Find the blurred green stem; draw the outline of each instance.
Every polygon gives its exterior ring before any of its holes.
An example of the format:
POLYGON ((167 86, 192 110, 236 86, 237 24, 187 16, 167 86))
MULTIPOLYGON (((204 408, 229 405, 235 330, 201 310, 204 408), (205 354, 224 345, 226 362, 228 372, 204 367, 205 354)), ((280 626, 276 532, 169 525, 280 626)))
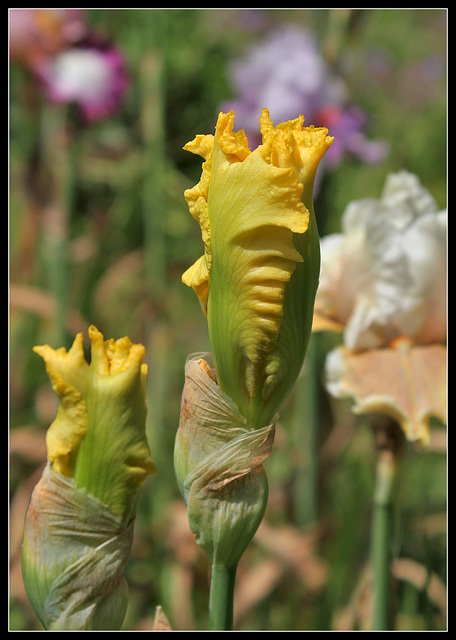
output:
POLYGON ((76 178, 79 154, 79 143, 77 133, 73 130, 72 107, 66 109, 44 108, 43 151, 45 155, 45 161, 52 173, 55 191, 47 205, 43 219, 44 224, 43 257, 45 263, 47 283, 55 303, 55 323, 54 338, 56 345, 69 347, 69 336, 66 324, 68 308, 69 246, 69 234, 74 206, 76 186, 76 178))
POLYGON ((212 567, 209 602, 209 630, 214 631, 226 631, 232 630, 233 618, 233 606, 234 594, 237 566, 231 567, 226 567, 215 563, 212 567))
POLYGON ((392 421, 374 425, 377 438, 377 450, 376 479, 373 500, 373 512, 371 550, 371 555, 374 578, 373 582, 374 600, 372 618, 372 630, 379 631, 393 630, 394 625, 393 619, 391 593, 392 589, 391 567, 392 557, 393 525, 393 515, 396 491, 396 484, 400 453, 403 438, 399 426, 392 421))
POLYGON ((143 163, 143 217, 145 262, 147 285, 152 288, 157 298, 165 292, 166 262, 164 224, 164 191, 163 184, 165 176, 164 106, 163 92, 164 72, 164 64, 160 52, 152 52, 144 56, 141 68, 142 109, 141 116, 142 136, 144 144, 143 163))
POLYGON ((298 379, 294 392, 291 422, 293 437, 293 444, 298 455, 295 465, 295 472, 293 492, 293 504, 295 524, 299 527, 303 527, 315 523, 317 516, 318 464, 319 428, 319 404, 317 367, 318 353, 318 337, 312 333, 303 369, 298 379))
MULTIPOLYGON (((147 391, 149 409, 146 427, 150 445, 161 474, 169 468, 168 453, 166 448, 167 436, 165 432, 166 399, 166 391, 169 381, 170 359, 170 333, 166 315, 167 264, 165 222, 165 197, 164 183, 167 171, 166 162, 164 124, 165 94, 164 90, 165 74, 165 63, 163 51, 157 48, 144 54, 141 60, 140 73, 141 111, 142 167, 141 186, 145 285, 147 298, 152 302, 151 308, 152 312, 146 326, 148 345, 148 361, 150 374, 147 391)), ((149 504, 149 517, 152 519, 168 496, 166 482, 159 487, 161 499, 156 492, 155 499, 149 504)), ((154 38, 162 25, 159 18, 154 28, 154 38)), ((143 46, 147 49, 148 41, 143 46)))

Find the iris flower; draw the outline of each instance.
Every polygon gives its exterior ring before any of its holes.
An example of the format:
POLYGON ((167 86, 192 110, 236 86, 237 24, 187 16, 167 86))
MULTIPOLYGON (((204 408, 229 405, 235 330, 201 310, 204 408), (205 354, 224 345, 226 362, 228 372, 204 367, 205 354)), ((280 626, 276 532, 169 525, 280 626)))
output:
POLYGON ((344 342, 348 348, 361 349, 387 346, 394 339, 406 336, 417 344, 445 343, 446 337, 446 211, 439 210, 433 197, 421 184, 417 176, 409 172, 403 171, 388 176, 380 199, 368 198, 350 203, 343 215, 342 232, 327 236, 321 240, 322 256, 321 280, 315 307, 318 318, 332 320, 344 328, 344 342))
POLYGON ((211 346, 220 387, 236 404, 242 415, 257 427, 268 425, 299 374, 305 354, 311 329, 314 301, 320 269, 319 241, 313 206, 313 186, 318 164, 332 141, 326 128, 303 127, 303 117, 274 126, 264 108, 259 119, 263 143, 251 152, 244 131, 233 132, 234 112, 219 114, 214 135, 199 135, 184 148, 205 158, 199 183, 184 193, 192 216, 200 223, 205 253, 183 274, 183 281, 194 289, 207 316, 211 346))
POLYGON ((76 104, 81 118, 86 123, 92 123, 113 115, 118 111, 130 84, 125 57, 119 48, 90 29, 85 19, 85 11, 80 9, 15 9, 10 11, 10 46, 11 58, 23 64, 29 69, 48 100, 56 104, 76 104))
POLYGON ((119 109, 129 85, 129 78, 124 57, 121 51, 115 46, 101 42, 98 38, 90 36, 70 47, 59 52, 54 56, 44 59, 35 67, 35 71, 49 100, 57 104, 77 104, 84 121, 90 123, 111 116, 119 109))
POLYGON ((368 162, 378 162, 384 158, 388 150, 384 140, 368 140, 365 132, 368 117, 359 106, 351 104, 347 84, 343 78, 332 70, 318 46, 318 42, 312 34, 294 25, 283 25, 267 34, 265 38, 253 44, 244 55, 232 62, 228 70, 228 76, 234 92, 234 97, 222 106, 222 111, 232 109, 237 115, 239 125, 243 127, 252 143, 257 136, 257 115, 263 104, 267 104, 272 120, 282 122, 298 113, 304 113, 311 123, 328 127, 334 137, 334 144, 322 163, 331 168, 336 167, 344 157, 352 157, 368 162))
POLYGON ((433 197, 413 173, 402 171, 388 176, 380 199, 370 198, 350 203, 343 215, 342 232, 322 238, 322 258, 321 281, 315 304, 314 329, 329 329, 343 332, 343 346, 331 351, 326 362, 327 388, 336 397, 350 397, 355 400, 354 411, 361 414, 378 413, 386 415, 398 422, 409 440, 429 444, 431 416, 446 422, 446 211, 439 209, 433 197))

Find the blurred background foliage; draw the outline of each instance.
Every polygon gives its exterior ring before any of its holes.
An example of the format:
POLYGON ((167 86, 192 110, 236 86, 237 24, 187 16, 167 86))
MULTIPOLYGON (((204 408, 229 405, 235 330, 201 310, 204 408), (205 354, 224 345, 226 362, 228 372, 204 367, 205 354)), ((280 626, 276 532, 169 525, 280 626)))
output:
MULTIPOLYGON (((125 57, 131 84, 117 114, 88 126, 74 125, 71 110, 49 103, 25 67, 12 62, 10 69, 10 517, 10 629, 20 630, 40 629, 24 594, 20 569, 20 548, 25 508, 45 462, 44 433, 55 415, 56 402, 40 359, 32 351, 33 344, 69 345, 74 334, 94 323, 108 338, 126 336, 145 345, 148 364, 148 437, 160 474, 150 479, 141 492, 132 558, 127 570, 131 601, 123 629, 150 629, 155 607, 160 605, 175 630, 205 629, 210 566, 188 530, 185 507, 176 488, 172 463, 174 436, 178 424, 185 358, 191 352, 209 350, 206 324, 194 292, 181 283, 181 274, 203 251, 199 228, 189 214, 182 192, 200 179, 201 161, 181 148, 198 133, 212 133, 220 105, 236 97, 228 72, 229 64, 281 25, 296 25, 314 34, 323 57, 347 85, 351 101, 366 112, 366 137, 387 142, 388 152, 379 162, 367 163, 348 155, 323 175, 315 204, 321 235, 340 230, 340 217, 350 200, 379 196, 387 173, 404 169, 416 173, 443 209, 446 205, 446 10, 207 10, 89 9, 85 16, 91 27, 115 43, 125 57)), ((351 414, 349 403, 329 401, 322 384, 322 366, 326 352, 338 339, 331 335, 318 335, 313 353, 312 397, 320 424, 316 443, 302 444, 304 412, 294 394, 283 409, 273 453, 266 464, 270 482, 270 500, 265 520, 239 566, 235 610, 235 629, 328 630, 363 628, 369 617, 369 537, 375 451, 370 425, 351 414)), ((399 484, 394 556, 396 629, 439 630, 446 628, 446 432, 436 426, 432 447, 424 453, 408 445, 399 484)))

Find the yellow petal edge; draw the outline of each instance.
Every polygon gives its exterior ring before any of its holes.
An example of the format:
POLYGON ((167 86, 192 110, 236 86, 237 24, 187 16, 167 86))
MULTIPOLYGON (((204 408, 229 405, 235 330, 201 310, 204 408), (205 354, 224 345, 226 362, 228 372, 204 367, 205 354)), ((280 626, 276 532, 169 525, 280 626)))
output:
MULTIPOLYGON (((128 336, 117 340, 105 340, 102 334, 92 324, 89 328, 89 336, 91 343, 91 365, 85 360, 82 333, 77 334, 71 347, 68 351, 64 348, 54 349, 48 345, 36 346, 32 349, 43 358, 54 391, 59 399, 59 406, 56 418, 47 431, 46 440, 48 459, 54 470, 69 477, 72 472, 72 463, 71 458, 86 435, 88 420, 88 412, 86 399, 91 389, 112 387, 114 394, 120 393, 133 384, 138 383, 145 389, 147 374, 147 365, 142 362, 145 350, 142 344, 132 344, 128 336)), ((142 470, 141 476, 156 472, 156 465, 143 448, 141 464, 142 470)))
MULTIPOLYGON (((235 115, 232 111, 227 114, 219 113, 215 135, 199 135, 192 141, 185 145, 184 149, 203 157, 202 173, 199 183, 184 193, 191 214, 200 224, 205 252, 182 276, 183 282, 189 286, 193 287, 199 298, 204 311, 207 312, 207 299, 212 258, 211 237, 211 222, 208 203, 209 197, 209 186, 213 178, 212 171, 214 148, 219 147, 225 159, 216 168, 221 171, 236 171, 236 164, 252 156, 251 164, 254 170, 247 173, 246 178, 261 178, 261 170, 267 170, 267 165, 277 170, 269 173, 269 181, 272 193, 275 187, 282 189, 280 194, 287 209, 274 217, 266 210, 263 217, 249 222, 248 218, 244 221, 251 229, 264 225, 269 225, 287 228, 294 233, 304 233, 308 228, 309 212, 300 199, 304 181, 313 179, 320 160, 333 141, 326 128, 303 127, 304 120, 303 116, 274 127, 267 109, 263 109, 260 119, 260 128, 264 143, 251 153, 244 131, 234 132, 233 127, 235 115)), ((292 255, 292 260, 301 261, 300 257, 296 255, 290 235, 288 244, 292 255)), ((233 188, 240 187, 239 183, 233 184, 233 188)))

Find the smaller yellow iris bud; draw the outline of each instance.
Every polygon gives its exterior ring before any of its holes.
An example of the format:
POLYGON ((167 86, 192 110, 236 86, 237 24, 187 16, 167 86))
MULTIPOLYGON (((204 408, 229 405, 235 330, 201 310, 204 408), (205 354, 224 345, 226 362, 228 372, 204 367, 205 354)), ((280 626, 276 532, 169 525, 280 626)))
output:
POLYGON ((23 549, 23 573, 26 590, 33 609, 45 628, 51 630, 104 630, 121 628, 127 605, 127 587, 124 576, 132 542, 136 495, 149 474, 156 473, 156 467, 150 455, 145 433, 146 406, 145 397, 146 365, 142 363, 144 346, 132 344, 128 338, 106 341, 97 329, 91 325, 89 329, 92 357, 90 366, 85 360, 82 334, 78 334, 68 352, 63 348, 55 350, 46 345, 34 349, 44 360, 53 388, 59 399, 58 415, 46 434, 48 463, 41 479, 34 489, 25 522, 23 549))

